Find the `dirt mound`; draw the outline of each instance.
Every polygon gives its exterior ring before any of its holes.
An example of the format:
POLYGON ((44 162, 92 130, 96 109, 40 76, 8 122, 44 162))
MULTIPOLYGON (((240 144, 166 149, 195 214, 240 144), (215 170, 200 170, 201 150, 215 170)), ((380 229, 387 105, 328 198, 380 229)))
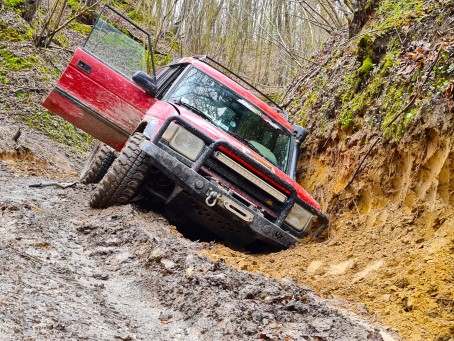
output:
POLYGON ((24 126, 21 129, 19 124, 5 117, 2 121, 2 127, 0 127, 0 165, 10 172, 20 175, 35 175, 44 176, 50 179, 58 178, 64 176, 72 176, 76 175, 75 169, 77 166, 77 162, 71 161, 66 154, 64 147, 46 137, 39 134, 34 130, 24 126))
POLYGON ((0 161, 5 164, 6 164, 9 170, 15 173, 27 175, 36 175, 46 173, 50 177, 59 177, 61 174, 61 172, 56 170, 46 161, 38 158, 33 155, 29 150, 23 147, 18 147, 15 151, 0 152, 0 161))

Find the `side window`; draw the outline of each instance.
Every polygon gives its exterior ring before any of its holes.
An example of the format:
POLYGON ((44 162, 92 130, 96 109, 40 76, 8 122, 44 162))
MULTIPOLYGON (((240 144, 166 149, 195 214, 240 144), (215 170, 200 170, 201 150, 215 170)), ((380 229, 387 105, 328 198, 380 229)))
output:
POLYGON ((289 154, 288 153, 290 141, 285 135, 279 135, 279 136, 275 142, 274 148, 272 148, 273 153, 278 156, 277 160, 281 169, 285 169, 287 161, 287 158, 284 158, 280 157, 280 156, 289 154))
POLYGON ((152 74, 151 55, 149 49, 149 35, 138 27, 119 15, 119 14, 109 7, 105 6, 84 45, 84 50, 95 56, 107 64, 116 71, 131 79, 133 74, 137 71, 142 71, 152 74))

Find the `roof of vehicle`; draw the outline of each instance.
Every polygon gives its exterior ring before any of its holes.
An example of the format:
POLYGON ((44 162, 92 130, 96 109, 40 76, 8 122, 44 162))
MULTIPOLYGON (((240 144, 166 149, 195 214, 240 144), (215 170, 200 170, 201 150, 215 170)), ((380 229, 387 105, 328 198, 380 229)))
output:
POLYGON ((186 57, 178 61, 178 64, 183 63, 188 63, 193 65, 227 86, 231 89, 236 92, 241 96, 246 99, 259 108, 267 114, 275 121, 285 128, 292 132, 294 127, 285 119, 273 108, 260 99, 245 88, 239 84, 216 69, 204 62, 194 57, 186 57))

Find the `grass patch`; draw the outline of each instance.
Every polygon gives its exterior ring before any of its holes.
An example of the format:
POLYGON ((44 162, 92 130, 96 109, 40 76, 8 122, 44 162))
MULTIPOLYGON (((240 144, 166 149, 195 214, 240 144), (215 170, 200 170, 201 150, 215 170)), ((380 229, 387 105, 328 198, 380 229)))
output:
POLYGON ((25 41, 29 41, 33 38, 33 34, 34 32, 32 28, 26 28, 22 27, 18 29, 13 28, 11 27, 0 19, 0 29, 1 33, 0 38, 1 41, 16 42, 25 41))
POLYGON ((71 9, 75 12, 76 12, 81 8, 82 4, 77 0, 68 0, 68 4, 71 9))
POLYGON ((29 96, 28 92, 22 90, 17 92, 16 91, 15 97, 22 100, 23 99, 25 99, 29 97, 29 96))
POLYGON ((73 152, 80 154, 80 153, 84 153, 91 149, 92 137, 74 126, 70 123, 53 114, 46 110, 42 110, 34 113, 30 116, 23 117, 26 123, 31 127, 43 133, 54 140, 69 146, 73 152))
POLYGON ((5 0, 3 1, 6 6, 14 9, 19 7, 24 4, 25 1, 23 0, 5 0))
POLYGON ((90 25, 83 24, 76 21, 73 21, 73 22, 70 27, 76 31, 80 33, 85 36, 88 36, 92 28, 90 25))
POLYGON ((342 97, 342 105, 339 114, 338 120, 343 129, 348 129, 353 123, 354 117, 365 112, 370 105, 376 101, 380 97, 385 98, 392 97, 391 101, 386 101, 385 106, 387 107, 389 103, 397 103, 394 101, 401 99, 393 96, 395 89, 391 87, 386 88, 387 80, 390 70, 397 62, 397 52, 390 52, 385 57, 379 66, 379 71, 372 76, 372 80, 368 83, 362 91, 358 92, 359 86, 366 72, 368 76, 374 67, 371 62, 365 66, 366 58, 362 65, 354 75, 348 75, 344 77, 344 94, 342 97))
POLYGON ((14 71, 27 70, 38 64, 37 63, 36 57, 32 55, 32 56, 28 58, 24 58, 17 56, 13 53, 7 50, 6 50, 4 46, 0 46, 0 71, 14 71))
POLYGON ((402 27, 408 25, 409 25, 413 22, 419 22, 431 8, 430 7, 434 5, 429 2, 421 0, 384 0, 381 1, 377 11, 378 16, 384 18, 378 22, 374 29, 385 30, 402 27))
POLYGON ((358 70, 358 75, 363 79, 369 76, 370 73, 374 67, 374 65, 371 58, 370 57, 366 57, 363 62, 361 66, 358 70))

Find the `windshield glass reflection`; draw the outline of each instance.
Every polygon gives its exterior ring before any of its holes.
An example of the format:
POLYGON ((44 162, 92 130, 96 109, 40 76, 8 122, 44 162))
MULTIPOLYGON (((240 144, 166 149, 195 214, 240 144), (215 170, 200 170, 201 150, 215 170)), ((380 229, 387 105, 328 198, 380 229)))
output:
POLYGON ((200 70, 192 68, 179 83, 177 87, 171 94, 168 100, 189 108, 194 112, 209 119, 210 121, 242 142, 282 170, 286 171, 288 158, 291 135, 276 124, 258 108, 200 70))

